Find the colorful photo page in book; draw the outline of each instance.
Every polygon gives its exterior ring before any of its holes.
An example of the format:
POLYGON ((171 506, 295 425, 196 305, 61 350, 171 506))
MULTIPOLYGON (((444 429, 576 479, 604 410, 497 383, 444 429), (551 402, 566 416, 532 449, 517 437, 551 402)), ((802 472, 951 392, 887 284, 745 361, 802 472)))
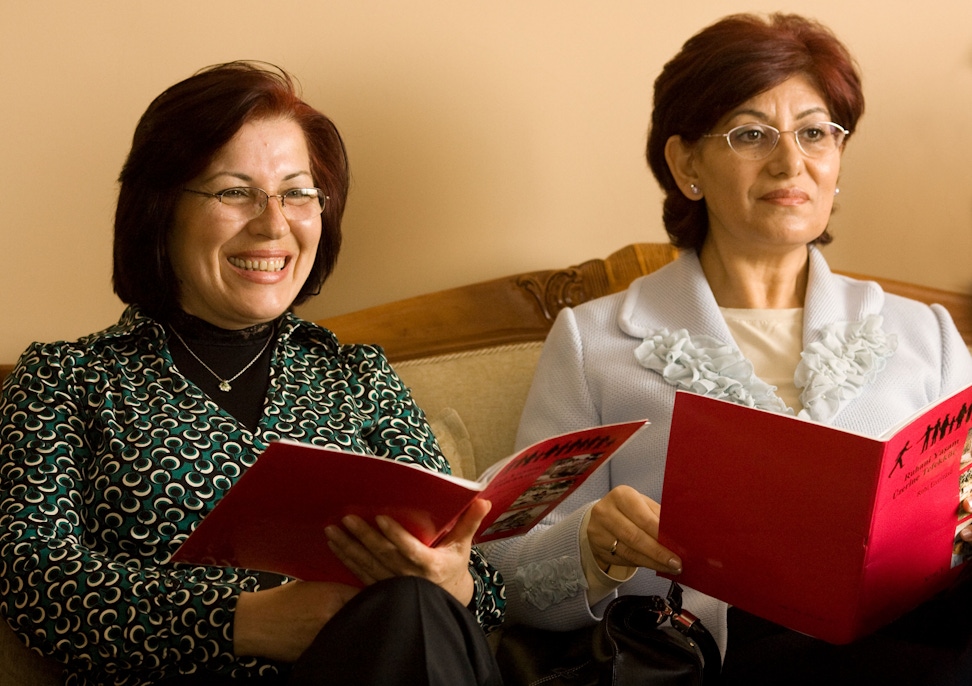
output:
POLYGON ((572 492, 622 446, 646 421, 637 421, 596 427, 542 441, 520 452, 489 477, 488 484, 481 497, 491 501, 493 507, 476 536, 476 542, 483 542, 525 533, 572 492))

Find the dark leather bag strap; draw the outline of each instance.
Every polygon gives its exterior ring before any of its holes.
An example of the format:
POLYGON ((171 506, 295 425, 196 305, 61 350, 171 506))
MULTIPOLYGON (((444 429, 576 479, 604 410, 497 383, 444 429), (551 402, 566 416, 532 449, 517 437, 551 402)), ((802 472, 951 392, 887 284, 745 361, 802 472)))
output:
POLYGON ((716 683, 720 676, 721 670, 721 653, 714 638, 708 630, 696 616, 682 607, 682 589, 677 583, 673 581, 667 597, 668 604, 672 613, 669 618, 671 625, 677 630, 692 640, 699 646, 704 660, 703 675, 703 683, 716 683))

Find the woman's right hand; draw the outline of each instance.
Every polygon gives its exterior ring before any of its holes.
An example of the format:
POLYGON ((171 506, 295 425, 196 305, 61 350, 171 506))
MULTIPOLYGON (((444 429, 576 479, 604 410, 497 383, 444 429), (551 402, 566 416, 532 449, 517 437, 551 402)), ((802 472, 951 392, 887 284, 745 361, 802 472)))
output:
POLYGON ((588 540, 598 565, 605 571, 612 565, 643 567, 674 574, 681 573, 682 561, 672 552, 657 541, 660 505, 629 486, 622 485, 614 488, 593 506, 588 525, 588 540))
POLYGON ((237 656, 258 656, 284 662, 294 662, 310 645, 321 629, 360 589, 337 583, 295 581, 274 588, 256 592, 244 592, 239 596, 234 619, 234 651, 237 656))

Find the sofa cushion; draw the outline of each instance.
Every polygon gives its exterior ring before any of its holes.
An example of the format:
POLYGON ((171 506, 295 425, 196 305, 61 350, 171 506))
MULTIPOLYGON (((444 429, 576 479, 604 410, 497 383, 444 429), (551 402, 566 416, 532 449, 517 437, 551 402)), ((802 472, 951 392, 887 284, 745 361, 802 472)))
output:
POLYGON ((466 428, 459 414, 452 408, 445 408, 435 415, 428 418, 429 424, 436 438, 443 453, 449 462, 453 475, 464 478, 471 479, 476 479, 476 470, 472 445, 466 428))
POLYGON ((454 410, 467 432, 475 467, 471 473, 462 466, 464 478, 475 479, 489 466, 513 452, 517 427, 543 343, 539 342, 498 346, 451 354, 394 362, 394 368, 410 388, 417 403, 431 419, 440 417, 445 410, 454 410))

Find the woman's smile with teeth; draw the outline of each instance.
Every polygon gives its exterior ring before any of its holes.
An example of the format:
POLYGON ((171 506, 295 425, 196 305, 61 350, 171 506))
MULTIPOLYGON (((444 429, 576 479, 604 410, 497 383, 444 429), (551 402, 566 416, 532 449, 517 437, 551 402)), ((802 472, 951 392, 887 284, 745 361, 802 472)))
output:
POLYGON ((251 271, 273 272, 282 270, 286 263, 285 258, 253 259, 244 259, 233 257, 227 259, 232 265, 238 268, 251 271))

